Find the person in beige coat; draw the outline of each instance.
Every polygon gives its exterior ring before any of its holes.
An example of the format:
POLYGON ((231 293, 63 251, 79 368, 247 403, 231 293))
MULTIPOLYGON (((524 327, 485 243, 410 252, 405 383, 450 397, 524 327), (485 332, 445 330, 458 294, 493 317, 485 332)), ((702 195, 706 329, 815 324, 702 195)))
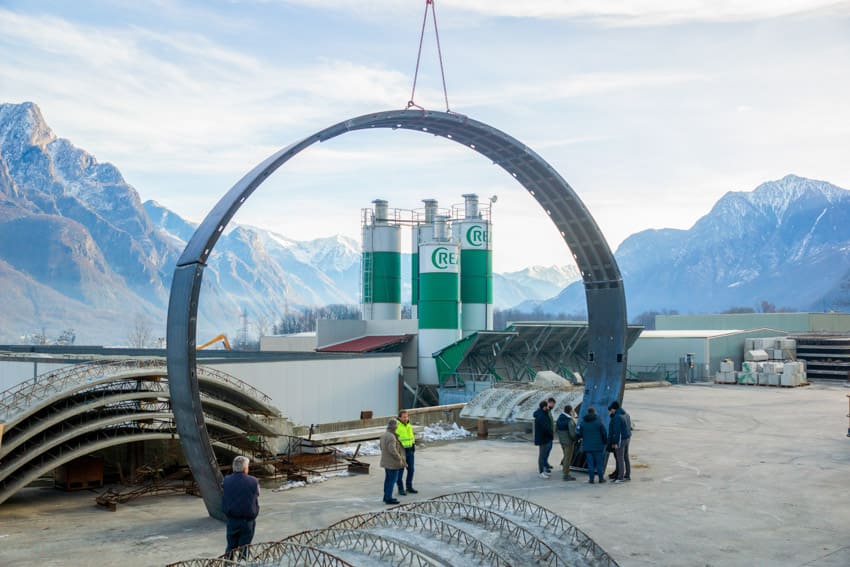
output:
POLYGON ((384 492, 383 500, 385 504, 397 504, 400 502, 393 497, 393 489, 396 484, 398 478, 406 466, 404 450, 396 435, 397 423, 397 419, 393 418, 388 421, 386 432, 381 435, 380 440, 381 457, 380 466, 385 469, 384 492))

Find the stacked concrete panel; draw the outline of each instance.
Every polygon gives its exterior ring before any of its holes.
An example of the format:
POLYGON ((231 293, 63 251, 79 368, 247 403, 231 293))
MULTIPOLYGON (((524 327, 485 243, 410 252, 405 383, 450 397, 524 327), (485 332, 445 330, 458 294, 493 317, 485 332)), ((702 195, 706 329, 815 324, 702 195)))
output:
POLYGON ((732 384, 793 387, 807 384, 805 362, 784 359, 784 354, 789 353, 790 347, 786 344, 779 349, 769 349, 772 351, 777 350, 782 352, 783 358, 771 360, 765 360, 763 355, 766 351, 762 347, 770 347, 773 343, 767 343, 776 339, 747 339, 745 358, 740 371, 734 371, 734 362, 728 358, 721 362, 719 371, 715 376, 715 383, 732 384))
POLYGON ((780 385, 785 386, 799 386, 808 383, 806 375, 805 364, 803 361, 794 361, 784 363, 783 372, 782 372, 780 385))

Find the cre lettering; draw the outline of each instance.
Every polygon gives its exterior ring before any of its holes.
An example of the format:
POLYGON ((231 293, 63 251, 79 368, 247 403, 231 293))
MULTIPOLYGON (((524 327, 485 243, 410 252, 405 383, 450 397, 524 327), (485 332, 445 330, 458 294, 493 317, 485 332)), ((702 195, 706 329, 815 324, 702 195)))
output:
POLYGON ((466 241, 472 246, 478 247, 484 245, 488 240, 488 233, 485 228, 479 225, 471 225, 466 233, 466 241))
POLYGON ((431 258, 433 266, 439 269, 446 269, 451 265, 458 265, 458 255, 445 247, 437 247, 432 253, 431 258))

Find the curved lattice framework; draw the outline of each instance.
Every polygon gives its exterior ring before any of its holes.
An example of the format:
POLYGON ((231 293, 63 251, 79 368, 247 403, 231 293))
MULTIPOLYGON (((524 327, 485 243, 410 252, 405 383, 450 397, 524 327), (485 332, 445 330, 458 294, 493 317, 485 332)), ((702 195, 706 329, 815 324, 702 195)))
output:
POLYGON ((381 527, 426 533, 434 539, 457 548, 467 557, 478 563, 495 567, 509 567, 510 563, 501 558, 497 552, 470 534, 438 517, 400 510, 393 508, 380 513, 364 514, 351 517, 332 525, 329 529, 364 529, 374 527, 381 527))
MULTIPOLYGON (((354 567, 351 563, 327 551, 311 545, 303 545, 298 543, 286 541, 258 544, 248 546, 251 565, 298 565, 322 567, 354 567)), ((173 564, 183 567, 184 563, 173 564)))
POLYGON ((470 522, 481 526, 490 531, 497 531, 514 542, 528 552, 538 564, 556 567, 565 567, 569 565, 561 559, 555 550, 531 531, 510 518, 486 508, 449 500, 444 501, 430 500, 403 504, 395 508, 410 510, 416 512, 470 522))
POLYGON ((585 559, 594 558, 602 564, 613 566, 617 563, 585 533, 562 517, 555 513, 530 501, 506 494, 477 491, 469 491, 433 497, 432 501, 455 501, 476 506, 505 511, 536 524, 546 531, 557 537, 559 541, 566 542, 581 553, 585 559))
POLYGON ((422 550, 400 541, 377 534, 357 529, 322 529, 302 532, 289 537, 282 541, 308 546, 314 546, 324 548, 330 547, 343 550, 352 550, 358 553, 367 555, 399 567, 426 567, 443 565, 442 561, 437 560, 422 550))
MULTIPOLYGON (((16 385, 0 394, 0 419, 6 420, 7 430, 17 421, 37 411, 46 404, 52 403, 58 395, 65 395, 103 383, 115 382, 125 377, 135 379, 150 377, 167 378, 167 363, 160 359, 119 359, 95 361, 71 366, 54 371, 48 372, 16 385)), ((240 393, 253 406, 259 409, 258 413, 280 413, 275 410, 269 410, 271 400, 269 396, 246 383, 228 374, 212 368, 203 366, 198 368, 197 375, 199 380, 229 391, 240 393)))
MULTIPOLYGON (((282 565, 397 565, 421 567, 428 565, 477 565, 504 567, 511 565, 594 566, 617 567, 617 563, 587 536, 555 513, 522 499, 503 494, 479 492, 463 492, 389 508, 379 512, 361 514, 344 519, 325 529, 300 532, 275 542, 259 543, 247 546, 251 566, 260 567, 278 567, 282 565), (311 551, 324 553, 323 559, 312 561, 311 551), (323 563, 335 560, 342 563, 323 563)), ((178 567, 228 565, 219 559, 187 561, 173 564, 178 567)))
MULTIPOLYGON (((170 402, 165 361, 118 360, 78 365, 46 373, 7 391, 0 398, 0 415, 6 420, 3 443, 0 447, 0 503, 38 477, 80 456, 109 447, 133 442, 175 439, 177 434, 170 402)), ((231 376, 202 366, 201 398, 212 441, 217 450, 226 454, 250 454, 260 457, 266 453, 263 443, 249 439, 250 435, 276 436, 282 434, 275 426, 279 411, 267 403, 268 397, 231 376)))
POLYGON ((458 114, 429 111, 404 110, 382 112, 353 118, 320 131, 277 152, 258 165, 231 188, 207 216, 188 243, 176 267, 171 289, 167 329, 167 349, 172 400, 185 456, 199 485, 209 514, 221 519, 221 474, 209 442, 200 405, 196 365, 196 323, 202 278, 207 259, 227 224, 249 196, 276 170, 297 154, 316 143, 353 131, 379 128, 408 130, 436 135, 459 143, 487 157, 517 180, 538 202, 555 225, 568 246, 582 275, 587 302, 589 343, 584 407, 605 406, 614 399, 621 399, 625 381, 625 362, 626 305, 621 275, 613 255, 594 219, 573 190, 552 167, 532 150, 514 138, 488 125, 458 114))

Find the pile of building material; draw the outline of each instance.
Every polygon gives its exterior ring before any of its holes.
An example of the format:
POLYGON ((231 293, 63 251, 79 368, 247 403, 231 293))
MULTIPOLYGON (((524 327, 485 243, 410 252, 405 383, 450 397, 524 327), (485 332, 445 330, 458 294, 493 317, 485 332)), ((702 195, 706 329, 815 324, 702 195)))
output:
POLYGON ((767 360, 776 361, 780 361, 797 360, 797 347, 795 339, 784 337, 770 337, 766 338, 749 338, 745 339, 744 355, 744 360, 751 361, 763 361, 767 360))
POLYGON ((795 387, 808 384, 806 374, 805 361, 796 361, 796 343, 794 339, 782 338, 750 338, 745 341, 744 361, 737 372, 734 363, 731 359, 724 359, 720 364, 720 370, 715 377, 715 383, 751 385, 795 387))

